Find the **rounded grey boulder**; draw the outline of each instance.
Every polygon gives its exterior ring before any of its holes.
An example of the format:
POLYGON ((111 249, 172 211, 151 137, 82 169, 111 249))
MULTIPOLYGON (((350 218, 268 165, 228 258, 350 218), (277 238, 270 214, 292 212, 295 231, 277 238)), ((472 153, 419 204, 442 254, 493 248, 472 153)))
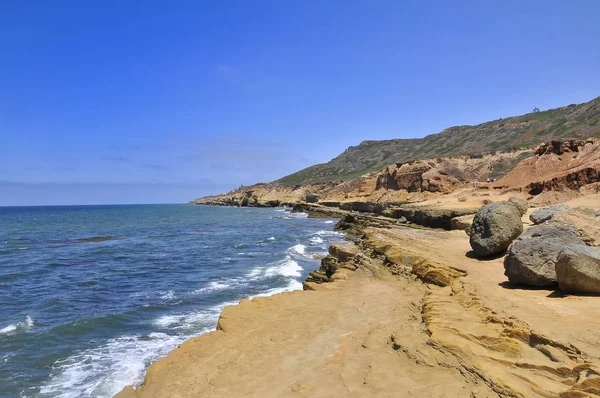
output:
POLYGON ((516 206, 522 216, 526 213, 529 207, 529 205, 527 201, 523 199, 516 197, 510 197, 507 201, 515 206, 516 206))
POLYGON ((557 281, 555 267, 558 257, 565 244, 583 244, 577 229, 571 226, 557 223, 547 223, 542 225, 531 227, 517 238, 509 248, 504 261, 505 274, 511 283, 543 287, 555 285, 557 281))
POLYGON ((556 264, 556 272, 559 288, 566 293, 600 294, 600 248, 596 247, 591 247, 580 244, 578 245, 566 245, 559 255, 556 264))
POLYGON ((483 206, 475 215, 470 231, 470 243, 473 250, 478 256, 488 256, 502 252, 507 249, 513 240, 521 234, 523 230, 523 226, 520 213, 516 206, 506 201, 502 201, 483 206))
POLYGON ((541 207, 535 210, 529 217, 530 221, 534 224, 540 224, 551 219, 558 211, 564 210, 568 210, 569 206, 565 204, 561 204, 559 205, 549 206, 545 207, 541 207))

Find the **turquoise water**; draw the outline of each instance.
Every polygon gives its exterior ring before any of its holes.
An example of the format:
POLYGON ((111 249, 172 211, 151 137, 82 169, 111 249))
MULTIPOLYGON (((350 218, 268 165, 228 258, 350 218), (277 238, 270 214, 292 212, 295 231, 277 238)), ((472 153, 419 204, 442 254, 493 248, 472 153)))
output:
POLYGON ((318 266, 318 259, 326 253, 329 242, 342 240, 341 236, 333 231, 333 220, 308 219, 305 214, 294 214, 284 209, 229 208, 185 205, 17 207, 0 208, 0 397, 110 397, 128 384, 141 383, 146 367, 188 338, 214 329, 221 309, 246 297, 271 294, 301 288, 301 281, 318 266))

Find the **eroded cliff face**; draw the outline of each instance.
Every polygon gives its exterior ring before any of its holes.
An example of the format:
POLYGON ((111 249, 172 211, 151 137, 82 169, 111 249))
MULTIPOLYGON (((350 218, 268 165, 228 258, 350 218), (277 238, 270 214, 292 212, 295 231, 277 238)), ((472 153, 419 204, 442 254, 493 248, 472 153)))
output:
POLYGON ((274 183, 244 187, 224 195, 197 199, 192 203, 243 206, 274 206, 313 203, 354 211, 382 213, 395 207, 418 205, 440 207, 476 207, 492 201, 503 200, 507 192, 520 195, 538 205, 552 204, 580 196, 587 187, 600 182, 600 142, 592 138, 587 140, 552 141, 538 146, 534 151, 524 150, 473 156, 461 156, 415 161, 390 165, 384 169, 350 180, 300 186, 290 186, 274 183))
POLYGON ((529 195, 536 204, 547 204, 560 199, 568 199, 578 195, 580 190, 591 184, 595 184, 600 181, 600 142, 593 138, 584 141, 578 140, 554 141, 538 146, 534 152, 534 156, 522 161, 496 184, 497 188, 520 190, 529 195))
POLYGON ((504 174, 522 159, 531 156, 532 152, 527 150, 472 156, 463 156, 416 161, 391 165, 380 171, 364 175, 348 181, 341 181, 301 186, 289 186, 276 183, 260 184, 241 188, 228 194, 198 199, 192 202, 199 204, 215 204, 245 206, 262 206, 293 205, 299 203, 319 203, 336 207, 345 202, 367 202, 385 204, 415 203, 430 199, 440 194, 448 194, 458 189, 471 186, 475 181, 485 181, 504 174))

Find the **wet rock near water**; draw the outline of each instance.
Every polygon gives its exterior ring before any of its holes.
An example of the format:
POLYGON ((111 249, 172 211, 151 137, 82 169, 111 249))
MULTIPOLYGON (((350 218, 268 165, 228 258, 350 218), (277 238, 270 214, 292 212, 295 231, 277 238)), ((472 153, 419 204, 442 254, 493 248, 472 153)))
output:
POLYGON ((313 284, 319 284, 326 283, 345 278, 342 274, 343 270, 354 271, 357 269, 356 261, 359 253, 359 247, 350 243, 332 243, 329 248, 329 255, 321 260, 321 265, 318 270, 311 272, 303 283, 303 290, 314 290, 313 284))

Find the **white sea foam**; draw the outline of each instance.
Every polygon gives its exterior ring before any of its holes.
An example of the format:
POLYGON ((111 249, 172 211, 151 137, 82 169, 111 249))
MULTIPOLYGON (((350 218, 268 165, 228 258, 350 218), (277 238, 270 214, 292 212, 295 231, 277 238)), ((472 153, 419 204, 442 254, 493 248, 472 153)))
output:
POLYGON ((252 280, 254 280, 260 277, 263 273, 263 269, 261 267, 257 267, 253 269, 246 275, 246 276, 252 280))
POLYGON ((297 244, 290 248, 290 251, 301 255, 304 255, 306 250, 306 246, 302 244, 297 244))
POLYGON ((18 332, 27 330, 34 326, 34 322, 32 318, 30 316, 26 316, 24 320, 23 321, 14 323, 7 326, 1 329, 0 330, 0 335, 7 334, 13 334, 18 332))
POLYGON ((313 237, 308 241, 313 244, 320 244, 324 243, 324 241, 321 237, 315 236, 317 237, 313 237))
POLYGON ((324 221, 324 224, 332 224, 335 222, 331 220, 326 220, 328 221, 324 221))
POLYGON ((109 340, 103 345, 94 348, 81 351, 63 360, 57 361, 53 366, 53 375, 49 381, 40 388, 40 393, 45 396, 64 398, 76 398, 84 396, 91 396, 101 398, 108 398, 113 396, 128 384, 138 384, 143 381, 144 371, 149 364, 166 355, 173 349, 191 336, 185 335, 174 336, 163 333, 152 333, 144 338, 137 336, 124 336, 109 340))
POLYGON ((53 374, 49 382, 40 388, 40 394, 61 398, 76 398, 84 396, 91 396, 101 398, 108 398, 113 396, 125 386, 131 384, 140 384, 143 380, 144 373, 147 366, 158 359, 165 356, 178 345, 191 337, 213 330, 220 314, 225 306, 238 304, 236 300, 201 310, 162 316, 154 320, 153 324, 168 333, 155 332, 145 336, 124 336, 109 340, 103 345, 78 352, 66 359, 57 361, 53 366, 53 374))
POLYGON ((161 294, 161 299, 164 301, 170 301, 176 299, 177 297, 174 291, 172 290, 170 290, 166 292, 162 292, 158 293, 161 294))
POLYGON ((300 271, 303 269, 299 264, 288 256, 287 255, 286 259, 266 269, 264 273, 265 276, 271 276, 280 275, 288 277, 300 277, 301 275, 300 271))
POLYGON ((302 283, 296 280, 291 280, 288 284, 287 286, 280 288, 276 288, 270 289, 262 293, 249 297, 251 299, 257 297, 267 297, 271 296, 275 294, 297 290, 302 290, 303 288, 302 283))
POLYGON ((339 237, 343 236, 343 233, 342 233, 335 231, 324 230, 320 230, 315 233, 315 235, 324 236, 334 236, 339 237))
POLYGON ((237 300, 229 302, 225 302, 215 306, 195 311, 177 314, 164 315, 154 320, 153 324, 162 329, 184 331, 188 331, 192 332, 204 328, 209 328, 214 327, 222 310, 225 306, 238 304, 237 300))
POLYGON ((224 280, 222 281, 213 281, 201 288, 193 291, 192 294, 198 294, 211 292, 223 290, 227 289, 233 286, 234 285, 233 280, 226 281, 224 280))
POLYGON ((277 239, 273 236, 271 237, 270 237, 267 239, 273 241, 277 239))

